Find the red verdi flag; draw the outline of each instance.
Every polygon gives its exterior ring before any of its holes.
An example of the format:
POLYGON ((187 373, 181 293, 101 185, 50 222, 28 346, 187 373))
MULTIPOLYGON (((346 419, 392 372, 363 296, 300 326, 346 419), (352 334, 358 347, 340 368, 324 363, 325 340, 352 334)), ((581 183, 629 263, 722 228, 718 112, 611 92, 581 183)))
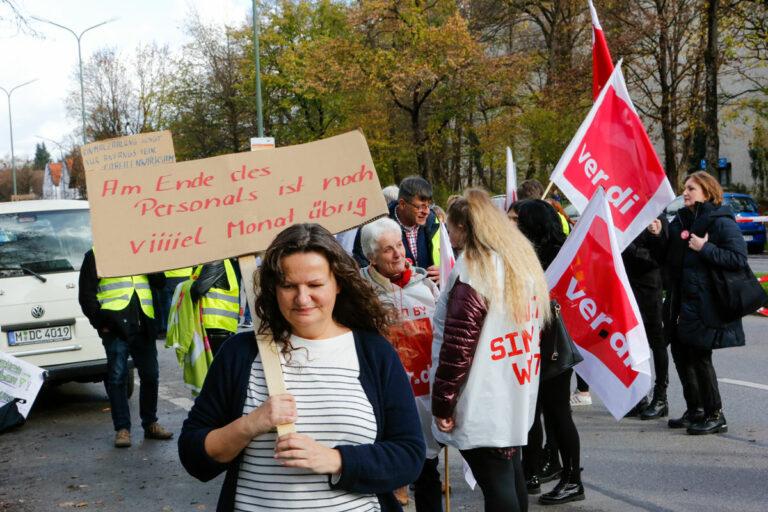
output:
POLYGON ((662 166, 628 94, 619 63, 584 121, 562 156, 550 178, 562 191, 579 211, 583 211, 598 186, 606 189, 606 199, 610 206, 620 250, 624 249, 675 197, 662 166))
POLYGON ((551 296, 560 303, 562 319, 585 359, 576 367, 577 373, 589 383, 591 389, 598 395, 615 418, 620 420, 649 390, 651 385, 650 352, 646 335, 637 304, 626 275, 612 223, 611 214, 603 189, 599 187, 556 258, 548 268, 546 274, 551 296))
POLYGON ((597 13, 591 0, 589 0, 589 5, 592 22, 592 36, 593 45, 592 50, 593 72, 593 99, 597 98, 603 86, 605 85, 614 69, 610 53, 604 33, 598 18, 597 13))

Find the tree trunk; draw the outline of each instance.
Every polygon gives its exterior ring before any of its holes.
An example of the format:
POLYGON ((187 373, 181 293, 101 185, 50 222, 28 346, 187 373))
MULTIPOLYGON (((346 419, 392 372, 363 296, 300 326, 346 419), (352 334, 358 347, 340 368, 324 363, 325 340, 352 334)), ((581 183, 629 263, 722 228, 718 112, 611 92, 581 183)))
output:
POLYGON ((676 142, 676 121, 673 117, 674 96, 678 92, 672 88, 672 84, 674 77, 670 76, 670 43, 667 31, 669 25, 665 9, 666 3, 657 1, 656 6, 659 28, 659 46, 657 50, 657 61, 659 68, 659 83, 661 95, 660 116, 665 159, 664 160, 665 171, 670 182, 676 189, 677 175, 676 155, 677 151, 676 142))
POLYGON ((454 135, 454 151, 452 171, 451 182, 451 192, 459 192, 461 189, 461 178, 462 156, 462 147, 463 123, 461 119, 458 118, 454 135))
POLYGON ((420 124, 419 114, 420 112, 417 106, 410 111, 412 135, 412 142, 416 151, 416 155, 418 174, 425 179, 429 180, 428 171, 428 160, 425 149, 422 131, 420 124))
POLYGON ((719 0, 708 0, 706 17, 707 27, 707 45, 704 57, 705 67, 705 122, 707 171, 717 177, 717 163, 719 156, 718 106, 717 80, 718 76, 718 30, 717 19, 719 0))

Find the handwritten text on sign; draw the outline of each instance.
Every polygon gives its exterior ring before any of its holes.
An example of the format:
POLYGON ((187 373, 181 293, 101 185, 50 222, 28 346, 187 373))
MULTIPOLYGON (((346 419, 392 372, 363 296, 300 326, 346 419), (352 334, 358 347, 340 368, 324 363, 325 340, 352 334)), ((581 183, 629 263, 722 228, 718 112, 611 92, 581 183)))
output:
POLYGON ((90 143, 83 146, 82 153, 85 170, 101 170, 142 169, 160 165, 165 165, 176 162, 171 132, 165 131, 139 134, 90 143))
POLYGON ((359 131, 349 133, 312 143, 271 150, 233 154, 157 167, 147 172, 115 171, 86 173, 93 220, 93 230, 99 276, 115 276, 148 273, 252 253, 266 248, 278 232, 294 223, 317 222, 336 233, 387 213, 379 182, 363 135, 359 131))

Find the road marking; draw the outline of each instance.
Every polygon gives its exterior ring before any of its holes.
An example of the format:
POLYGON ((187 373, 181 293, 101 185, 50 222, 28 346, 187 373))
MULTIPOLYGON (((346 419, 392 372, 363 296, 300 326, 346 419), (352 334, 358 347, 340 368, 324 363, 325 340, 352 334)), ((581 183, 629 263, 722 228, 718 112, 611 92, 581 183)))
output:
POLYGON ((189 411, 194 403, 191 399, 184 397, 176 397, 172 396, 167 387, 161 385, 158 389, 158 398, 162 399, 171 403, 187 411, 189 411))
POLYGON ((726 378, 719 378, 718 381, 723 383, 736 385, 758 389, 768 391, 768 385, 732 379, 726 378))

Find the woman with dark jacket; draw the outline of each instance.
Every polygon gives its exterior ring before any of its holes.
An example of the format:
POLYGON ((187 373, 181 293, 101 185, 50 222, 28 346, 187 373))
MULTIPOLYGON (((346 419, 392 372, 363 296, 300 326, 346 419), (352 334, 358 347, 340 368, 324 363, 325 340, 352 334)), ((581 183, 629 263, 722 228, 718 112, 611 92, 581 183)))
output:
POLYGON ((462 249, 437 308, 434 319, 432 410, 437 430, 433 429, 437 440, 459 449, 470 467, 483 493, 486 511, 527 511, 527 492, 520 461, 520 447, 525 445, 534 414, 538 384, 539 333, 544 320, 549 316, 548 291, 541 266, 531 245, 494 205, 485 191, 472 188, 448 207, 447 225, 452 246, 462 249))
POLYGON ((266 252, 260 271, 260 291, 255 310, 261 322, 259 333, 273 337, 278 347, 287 393, 269 396, 258 346, 252 332, 241 333, 226 341, 213 361, 203 388, 183 426, 179 441, 180 458, 187 472, 205 482, 226 471, 217 510, 251 511, 277 508, 327 511, 402 511, 392 491, 417 479, 424 461, 425 446, 409 380, 392 345, 379 334, 387 329, 391 315, 359 272, 355 263, 327 230, 316 224, 296 224, 279 233, 266 252), (296 432, 277 437, 274 426, 295 422, 296 432))
POLYGON ((650 403, 644 398, 634 409, 642 420, 657 419, 668 415, 667 389, 668 385, 668 356, 667 347, 669 342, 664 335, 662 319, 663 287, 661 270, 664 262, 669 226, 666 216, 662 213, 622 251, 622 257, 628 279, 637 302, 653 357, 655 383, 650 403))
MULTIPOLYGON (((523 462, 528 480, 528 492, 536 492, 540 484, 539 479, 543 434, 538 413, 543 412, 548 444, 559 451, 563 467, 560 481, 551 491, 542 495, 539 500, 541 504, 552 505, 585 499, 580 473, 580 441, 578 432, 572 418, 570 403, 570 384, 573 371, 569 370, 546 381, 540 381, 539 394, 536 409, 536 417, 529 433, 529 443, 523 451, 523 462)), ((531 241, 542 265, 545 269, 551 264, 565 241, 565 237, 557 211, 545 201, 538 199, 530 199, 514 203, 511 208, 517 215, 517 224, 521 232, 531 241)))
POLYGON ((669 285, 668 295, 664 305, 665 331, 671 342, 672 355, 682 384, 687 409, 681 418, 669 420, 669 428, 687 428, 687 434, 709 434, 727 431, 727 423, 724 415, 712 358, 712 349, 745 345, 745 340, 741 319, 728 323, 721 320, 710 274, 713 266, 735 271, 748 265, 746 244, 730 207, 722 204, 723 191, 715 178, 702 170, 691 175, 685 180, 684 204, 670 225, 669 244, 665 267, 669 285))

